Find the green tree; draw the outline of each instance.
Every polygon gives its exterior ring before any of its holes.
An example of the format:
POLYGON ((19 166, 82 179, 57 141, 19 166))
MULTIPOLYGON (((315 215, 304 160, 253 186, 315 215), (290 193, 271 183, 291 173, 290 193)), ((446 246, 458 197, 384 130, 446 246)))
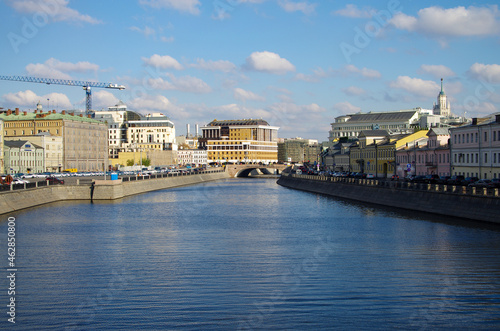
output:
POLYGON ((126 165, 129 166, 133 166, 134 164, 134 160, 133 159, 129 159, 126 161, 126 165))
POLYGON ((151 164, 151 160, 147 158, 143 158, 142 161, 142 165, 146 167, 150 166, 151 164))

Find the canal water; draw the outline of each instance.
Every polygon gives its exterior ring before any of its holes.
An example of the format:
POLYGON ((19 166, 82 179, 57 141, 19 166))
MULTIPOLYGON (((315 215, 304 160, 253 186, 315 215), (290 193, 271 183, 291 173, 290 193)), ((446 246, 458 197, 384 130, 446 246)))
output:
POLYGON ((119 330, 239 330, 410 329, 500 329, 500 227, 377 207, 289 189, 277 185, 274 179, 253 179, 243 178, 219 181, 143 194, 112 202, 91 204, 87 202, 57 203, 1 217, 0 227, 4 266, 0 291, 1 313, 0 328, 27 330, 55 329, 66 330, 114 329, 119 330), (7 235, 7 216, 15 217, 16 247, 15 326, 8 322, 7 235))

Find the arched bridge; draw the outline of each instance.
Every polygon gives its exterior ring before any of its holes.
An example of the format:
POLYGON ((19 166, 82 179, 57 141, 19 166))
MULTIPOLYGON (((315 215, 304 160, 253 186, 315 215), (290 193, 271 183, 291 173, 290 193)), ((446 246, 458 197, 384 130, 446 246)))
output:
POLYGON ((254 170, 259 170, 263 174, 280 174, 284 169, 289 166, 282 164, 271 164, 267 165, 257 164, 244 164, 238 165, 232 164, 228 164, 227 167, 230 177, 247 177, 254 170))

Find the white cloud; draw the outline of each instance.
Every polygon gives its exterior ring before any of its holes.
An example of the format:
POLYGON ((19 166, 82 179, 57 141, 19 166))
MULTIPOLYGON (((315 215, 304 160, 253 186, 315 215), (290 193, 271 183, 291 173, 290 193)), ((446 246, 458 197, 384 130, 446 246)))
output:
POLYGON ((295 77, 296 80, 299 80, 314 83, 318 82, 322 79, 329 76, 333 74, 333 70, 329 69, 328 71, 323 70, 322 68, 318 68, 314 70, 313 69, 313 74, 308 74, 298 73, 295 77))
POLYGON ((235 88, 234 91, 234 98, 241 101, 251 100, 256 101, 263 101, 266 99, 263 97, 258 95, 258 94, 239 88, 235 88))
POLYGON ((342 89, 342 93, 343 91, 346 95, 353 96, 358 96, 366 94, 366 92, 364 89, 354 86, 350 86, 350 87, 342 89))
POLYGON ((449 68, 443 65, 427 65, 423 64, 420 68, 418 72, 421 73, 429 74, 436 78, 451 77, 453 77, 457 75, 449 68))
POLYGON ((9 93, 2 96, 5 104, 14 108, 19 107, 26 107, 30 108, 35 109, 38 102, 42 102, 42 106, 47 109, 47 102, 51 102, 49 106, 52 109, 57 108, 53 106, 57 104, 57 107, 68 108, 72 108, 72 105, 69 99, 65 94, 59 93, 52 93, 41 96, 39 96, 31 90, 24 91, 20 91, 15 93, 9 93))
POLYGON ((467 8, 462 6, 446 9, 435 6, 426 8, 419 10, 416 17, 410 16, 403 13, 396 14, 389 22, 398 29, 421 33, 430 37, 439 37, 478 36, 497 35, 500 31, 500 25, 498 19, 499 14, 498 7, 495 5, 487 7, 477 7, 471 6, 467 8))
POLYGON ((347 17, 354 18, 371 18, 373 13, 373 9, 366 7, 361 10, 354 4, 347 4, 344 8, 333 12, 334 15, 347 17))
POLYGON ((190 65, 190 67, 198 68, 200 69, 212 71, 216 71, 229 72, 233 71, 236 69, 236 65, 229 61, 224 60, 214 61, 206 61, 203 59, 197 59, 196 63, 190 65))
POLYGON ((300 11, 307 15, 309 15, 315 12, 315 10, 316 4, 311 4, 307 2, 295 2, 288 0, 279 0, 278 3, 285 11, 290 12, 300 11))
POLYGON ((116 105, 119 101, 119 99, 112 93, 106 90, 100 90, 96 89, 92 94, 92 100, 93 108, 96 109, 106 109, 111 106, 116 105))
POLYGON ((419 78, 412 78, 408 76, 399 76, 396 81, 391 82, 390 85, 391 88, 400 89, 407 91, 414 95, 426 97, 434 97, 438 94, 440 90, 440 86, 436 82, 432 81, 426 81, 419 78))
POLYGON ((8 0, 7 3, 8 4, 17 11, 23 14, 36 14, 40 17, 46 17, 48 21, 50 19, 54 22, 60 21, 79 22, 94 24, 102 23, 101 21, 90 16, 82 14, 75 10, 68 7, 69 0, 8 0))
POLYGON ((152 78, 148 79, 148 85, 154 89, 163 90, 176 90, 184 92, 195 93, 208 93, 212 91, 211 87, 206 83, 202 80, 196 77, 188 76, 177 77, 171 74, 167 74, 167 77, 170 78, 170 81, 162 79, 161 77, 157 78, 152 78))
POLYGON ((359 107, 355 106, 350 103, 346 101, 337 103, 333 106, 333 109, 343 114, 347 114, 356 113, 360 111, 362 109, 359 107))
POLYGON ((176 60, 172 57, 168 55, 160 56, 162 55, 154 54, 149 58, 143 57, 141 58, 143 61, 145 65, 158 68, 165 69, 171 69, 182 70, 183 66, 176 60))
POLYGON ((177 10, 181 12, 186 12, 190 14, 197 15, 201 13, 199 7, 201 4, 199 0, 139 0, 139 4, 147 6, 157 9, 162 9, 164 8, 177 10))
POLYGON ((470 77, 478 80, 496 84, 500 83, 500 65, 496 64, 490 64, 474 63, 469 69, 467 73, 470 77))
POLYGON ((131 31, 134 31, 144 35, 146 38, 153 37, 156 35, 156 31, 155 29, 148 26, 147 26, 142 29, 138 27, 134 26, 133 26, 129 28, 131 31))
POLYGON ((87 72, 96 72, 99 70, 99 66, 95 64, 86 61, 74 63, 66 62, 62 62, 54 58, 50 58, 44 63, 28 64, 25 68, 29 76, 43 77, 61 79, 71 79, 71 76, 67 73, 72 72, 84 73, 87 72))
POLYGON ((281 58, 278 54, 266 51, 261 52, 254 52, 246 59, 246 63, 244 66, 245 69, 276 74, 284 74, 290 71, 295 71, 295 66, 291 64, 287 59, 281 58))
POLYGON ((143 95, 143 96, 135 98, 131 100, 127 103, 128 108, 132 109, 139 112, 143 114, 154 112, 163 112, 165 115, 170 116, 167 114, 171 113, 180 114, 184 109, 172 103, 169 99, 164 96, 160 95, 143 95))
POLYGON ((381 73, 377 71, 372 69, 364 68, 360 69, 353 65, 346 65, 344 69, 347 73, 353 73, 358 74, 364 77, 364 78, 373 79, 379 78, 381 77, 381 73))

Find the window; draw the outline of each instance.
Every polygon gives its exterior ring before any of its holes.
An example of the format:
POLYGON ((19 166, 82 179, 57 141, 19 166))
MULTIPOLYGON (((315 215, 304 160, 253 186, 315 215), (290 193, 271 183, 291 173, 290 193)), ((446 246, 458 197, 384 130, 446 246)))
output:
POLYGON ((487 163, 488 161, 488 155, 486 152, 484 155, 484 162, 487 163))
POLYGON ((484 140, 486 143, 487 139, 487 132, 484 132, 484 140))

